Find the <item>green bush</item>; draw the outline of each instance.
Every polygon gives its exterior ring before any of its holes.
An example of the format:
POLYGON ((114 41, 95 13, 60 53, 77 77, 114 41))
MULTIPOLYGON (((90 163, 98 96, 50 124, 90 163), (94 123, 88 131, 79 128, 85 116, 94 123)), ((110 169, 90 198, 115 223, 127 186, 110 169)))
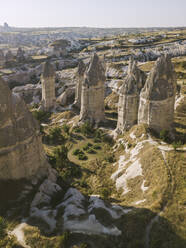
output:
POLYGON ((84 154, 78 154, 78 159, 81 160, 87 160, 89 158, 84 154))
POLYGON ((167 142, 169 139, 169 131, 164 129, 160 131, 160 139, 161 139, 165 142, 167 142))
POLYGON ((89 148, 87 151, 87 153, 92 154, 96 154, 96 152, 93 148, 89 148))
POLYGON ((174 149, 175 150, 181 146, 182 144, 182 142, 180 141, 176 142, 173 142, 172 145, 174 149))
POLYGON ((70 232, 67 232, 67 231, 63 233, 59 238, 58 244, 57 244, 56 248, 59 247, 63 248, 67 248, 68 246, 68 244, 70 240, 70 232))
POLYGON ((76 155, 83 154, 85 153, 79 149, 75 149, 73 152, 73 155, 78 156, 76 155))
POLYGON ((6 235, 6 231, 7 225, 6 220, 2 217, 0 215, 0 238, 2 238, 6 235))
POLYGON ((93 149, 97 150, 101 150, 102 149, 100 145, 95 145, 94 144, 93 149))
POLYGON ((51 156, 49 157, 49 161, 50 161, 52 165, 54 165, 56 169, 61 169, 65 167, 69 162, 68 158, 67 154, 68 156, 68 151, 67 146, 66 148, 63 144, 62 146, 55 148, 53 152, 53 156, 51 156))
POLYGON ((90 123, 89 122, 85 122, 81 127, 81 131, 83 135, 84 134, 86 136, 92 135, 92 134, 94 131, 90 123))
POLYGON ((49 131, 49 133, 46 137, 46 141, 50 144, 61 144, 65 142, 65 138, 62 134, 61 132, 61 128, 59 127, 53 127, 55 128, 51 128, 49 131))
POLYGON ((49 112, 47 112, 40 110, 36 110, 32 112, 33 115, 40 123, 45 122, 48 120, 51 115, 49 112))
POLYGON ((116 160, 114 154, 111 154, 109 155, 104 158, 105 160, 106 161, 110 163, 114 163, 116 160))
POLYGON ((68 134, 69 134, 70 127, 66 124, 65 123, 62 127, 63 131, 68 134))
POLYGON ((100 193, 101 197, 104 199, 108 199, 111 193, 109 189, 105 187, 106 188, 101 188, 100 193))
POLYGON ((84 151, 86 151, 91 147, 94 145, 90 143, 87 143, 83 148, 84 151))

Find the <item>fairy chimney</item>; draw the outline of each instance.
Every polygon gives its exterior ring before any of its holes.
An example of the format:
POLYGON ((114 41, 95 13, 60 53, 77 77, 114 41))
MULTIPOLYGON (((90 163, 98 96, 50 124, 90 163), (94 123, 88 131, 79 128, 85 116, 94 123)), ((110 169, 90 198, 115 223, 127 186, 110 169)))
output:
POLYGON ((141 92, 140 97, 140 102, 138 116, 138 124, 143 123, 147 124, 150 128, 155 130, 155 131, 159 132, 164 129, 167 130, 171 130, 173 122, 174 114, 174 108, 176 88, 176 75, 170 57, 167 55, 162 55, 155 64, 148 77, 144 87, 141 92))
POLYGON ((81 60, 78 65, 77 76, 77 80, 75 92, 75 100, 73 106, 79 108, 80 110, 81 104, 81 100, 82 86, 84 78, 84 75, 86 67, 83 61, 81 60))
POLYGON ((88 120, 89 121, 93 124, 98 124, 103 121, 105 120, 104 109, 104 105, 105 83, 106 79, 105 75, 105 71, 104 67, 97 54, 95 53, 91 59, 90 64, 86 72, 85 73, 85 77, 82 85, 81 106, 80 117, 80 121, 84 121, 88 120))
POLYGON ((129 64, 128 70, 128 74, 124 81, 124 82, 119 92, 118 114, 117 131, 118 133, 122 133, 127 130, 129 130, 133 125, 137 124, 138 117, 138 113, 139 101, 140 92, 144 85, 146 77, 145 73, 138 68, 137 65, 136 61, 134 61, 131 57, 129 64))
POLYGON ((56 100, 55 93, 55 72, 53 67, 48 60, 44 65, 43 70, 43 74, 41 75, 42 93, 42 106, 45 111, 50 111, 55 105, 56 100))

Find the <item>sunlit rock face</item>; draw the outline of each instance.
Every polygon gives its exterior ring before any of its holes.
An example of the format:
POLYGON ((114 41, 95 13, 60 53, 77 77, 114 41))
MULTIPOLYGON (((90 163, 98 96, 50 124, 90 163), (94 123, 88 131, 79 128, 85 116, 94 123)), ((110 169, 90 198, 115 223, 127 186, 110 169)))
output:
POLYGON ((33 117, 31 113, 29 112, 25 103, 18 95, 12 94, 10 90, 4 81, 0 77, 0 180, 7 180, 32 179, 33 177, 38 178, 42 177, 46 175, 48 170, 48 166, 42 146, 40 133, 39 128, 37 122, 33 117))
POLYGON ((138 68, 137 65, 136 61, 134 61, 131 57, 131 59, 129 63, 128 73, 119 92, 118 114, 117 131, 117 132, 122 133, 125 131, 130 129, 133 125, 137 124, 138 115, 139 101, 140 92, 145 83, 145 79, 146 79, 145 73, 138 68))
POLYGON ((86 69, 86 66, 83 61, 80 61, 78 65, 78 68, 76 76, 77 76, 77 80, 75 92, 75 100, 73 105, 75 106, 73 107, 76 107, 80 109, 81 105, 81 100, 82 86, 84 78, 84 74, 86 69))
POLYGON ((53 67, 48 60, 44 65, 43 70, 43 72, 41 76, 42 90, 42 108, 46 111, 48 111, 52 109, 55 105, 56 100, 55 93, 55 72, 53 67))
POLYGON ((140 103, 138 115, 138 124, 143 123, 148 124, 148 126, 158 132, 164 129, 169 130, 172 128, 173 121, 174 115, 174 109, 176 89, 176 76, 170 57, 167 55, 162 55, 157 61, 154 67, 151 71, 148 77, 144 87, 141 92, 140 97, 140 103))
POLYGON ((97 54, 94 54, 91 60, 89 67, 85 73, 85 77, 82 87, 81 104, 80 120, 85 121, 87 120, 94 124, 97 124, 103 121, 104 121, 105 117, 104 112, 104 106, 105 84, 105 80, 106 82, 105 73, 105 69, 97 54))

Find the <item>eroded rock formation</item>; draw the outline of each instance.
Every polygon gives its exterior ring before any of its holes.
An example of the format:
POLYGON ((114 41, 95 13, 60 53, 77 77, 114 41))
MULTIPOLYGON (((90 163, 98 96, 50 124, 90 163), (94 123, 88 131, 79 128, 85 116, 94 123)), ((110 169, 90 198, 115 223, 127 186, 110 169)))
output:
POLYGON ((80 109, 81 105, 81 98, 82 86, 84 78, 84 74, 86 69, 86 67, 83 61, 80 61, 78 65, 77 76, 77 80, 75 94, 75 100, 73 105, 75 106, 73 107, 76 107, 80 109))
POLYGON ((82 89, 81 104, 80 121, 85 121, 87 120, 94 124, 97 124, 105 119, 104 110, 104 105, 105 83, 105 71, 104 67, 97 54, 94 54, 91 60, 89 67, 85 73, 85 77, 83 82, 82 89))
POLYGON ((140 104, 138 114, 138 123, 143 123, 148 124, 148 126, 158 132, 164 129, 169 130, 172 128, 173 121, 174 115, 174 108, 176 89, 176 76, 170 57, 167 55, 162 55, 157 61, 154 67, 151 71, 148 77, 144 87, 141 92, 140 97, 140 104))
POLYGON ((18 95, 12 94, 6 83, 0 78, 0 181, 26 179, 31 180, 33 177, 38 179, 46 175, 49 167, 42 147, 41 138, 37 121, 33 117, 31 113, 29 112, 25 103, 18 95))
POLYGON ((139 100, 140 92, 145 83, 145 79, 146 79, 145 73, 138 68, 137 65, 136 61, 135 61, 131 58, 129 65, 128 72, 128 74, 124 81, 124 82, 119 92, 118 114, 117 131, 122 133, 123 131, 128 130, 134 125, 137 124, 138 114, 139 100))
POLYGON ((24 62, 25 58, 24 54, 26 53, 21 49, 23 48, 19 47, 17 51, 16 60, 19 62, 24 62))
POLYGON ((51 110, 55 105, 56 100, 55 93, 55 72, 53 67, 48 60, 44 65, 43 72, 42 76, 41 74, 42 92, 42 108, 47 111, 51 110))
POLYGON ((3 50, 0 49, 0 66, 3 66, 5 62, 5 58, 3 50))

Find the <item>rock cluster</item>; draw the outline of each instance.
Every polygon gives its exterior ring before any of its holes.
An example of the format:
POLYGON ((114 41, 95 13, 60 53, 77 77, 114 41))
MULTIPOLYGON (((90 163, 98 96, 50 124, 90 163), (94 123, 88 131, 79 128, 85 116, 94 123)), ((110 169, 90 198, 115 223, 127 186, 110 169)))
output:
POLYGON ((174 69, 170 59, 168 55, 162 55, 157 61, 154 67, 151 71, 147 78, 143 72, 137 68, 136 63, 132 59, 130 62, 127 76, 122 87, 121 88, 119 94, 120 94, 118 108, 118 116, 117 131, 122 132, 130 129, 133 125, 142 123, 147 125, 154 130, 158 132, 164 129, 169 130, 171 129, 173 122, 174 112, 174 108, 176 89, 176 79, 174 69))
POLYGON ((151 71, 148 77, 144 87, 141 92, 140 97, 140 102, 138 114, 138 124, 143 123, 148 124, 148 126, 158 132, 164 129, 167 130, 171 130, 173 122, 174 114, 174 109, 176 90, 176 76, 170 57, 167 55, 162 55, 157 61, 154 67, 151 71))
POLYGON ((48 60, 44 65, 43 70, 43 72, 41 76, 42 90, 42 108, 46 111, 48 111, 52 109, 55 105, 56 100, 55 93, 55 72, 53 67, 48 60))
POLYGON ((25 103, 18 95, 12 94, 6 83, 0 78, 0 181, 25 179, 30 180, 34 177, 35 178, 39 178, 47 174, 48 169, 48 165, 42 146, 41 138, 37 121, 33 117, 31 113, 29 112, 25 103))
POLYGON ((88 68, 85 73, 83 82, 82 86, 81 105, 80 117, 80 121, 84 121, 88 120, 89 121, 93 124, 97 124, 103 121, 104 121, 105 117, 104 112, 104 106, 105 84, 106 79, 105 74, 105 69, 101 61, 97 55, 95 53, 91 59, 90 64, 88 68))
POLYGON ((14 59, 14 57, 11 51, 10 50, 6 53, 5 58, 6 62, 12 62, 14 59))
POLYGON ((122 132, 126 130, 129 130, 133 125, 137 124, 138 118, 138 114, 139 102, 140 92, 143 87, 145 83, 146 77, 145 73, 138 68, 135 60, 131 59, 129 64, 128 73, 127 77, 126 77, 122 86, 120 89, 119 93, 118 114, 117 130, 118 132, 122 132))

